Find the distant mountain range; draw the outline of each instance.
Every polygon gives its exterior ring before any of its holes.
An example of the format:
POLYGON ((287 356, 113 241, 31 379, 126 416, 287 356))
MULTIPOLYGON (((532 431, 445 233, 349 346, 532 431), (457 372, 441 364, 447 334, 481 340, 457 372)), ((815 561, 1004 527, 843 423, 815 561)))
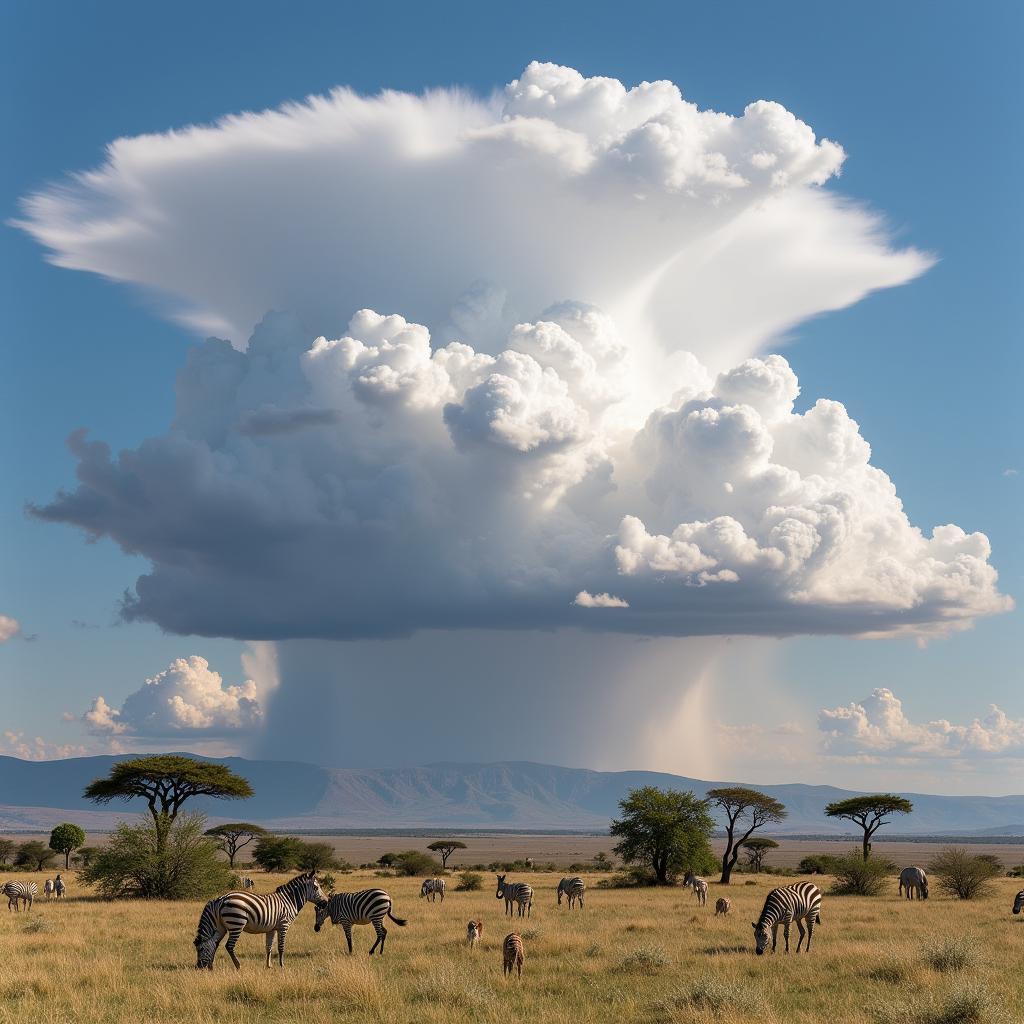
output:
MULTIPOLYGON (((247 820, 281 829, 387 829, 391 828, 604 830, 618 811, 618 802, 631 789, 645 785, 690 790, 701 796, 719 783, 648 771, 601 772, 522 762, 479 764, 437 763, 414 768, 334 769, 299 763, 226 758, 218 759, 249 780, 256 795, 245 801, 194 800, 188 806, 219 820, 247 820)), ((103 830, 145 808, 138 802, 101 808, 82 798, 82 788, 125 757, 100 756, 43 762, 0 757, 0 830, 47 828, 71 817, 88 829, 103 830)), ((914 802, 915 813, 888 826, 889 835, 1024 835, 1024 796, 984 797, 906 794, 914 802)), ((826 803, 858 794, 831 786, 751 784, 784 803, 790 816, 774 833, 831 835, 851 832, 849 826, 823 817, 826 803)))

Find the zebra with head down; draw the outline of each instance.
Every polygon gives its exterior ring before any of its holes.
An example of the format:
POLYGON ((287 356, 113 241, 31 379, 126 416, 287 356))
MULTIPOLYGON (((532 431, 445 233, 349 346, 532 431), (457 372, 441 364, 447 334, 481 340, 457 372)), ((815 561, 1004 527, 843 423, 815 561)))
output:
POLYGON ((928 881, 926 873, 922 868, 915 866, 903 868, 899 877, 899 892, 901 896, 905 890, 907 899, 912 900, 916 894, 917 898, 923 900, 929 898, 928 881))

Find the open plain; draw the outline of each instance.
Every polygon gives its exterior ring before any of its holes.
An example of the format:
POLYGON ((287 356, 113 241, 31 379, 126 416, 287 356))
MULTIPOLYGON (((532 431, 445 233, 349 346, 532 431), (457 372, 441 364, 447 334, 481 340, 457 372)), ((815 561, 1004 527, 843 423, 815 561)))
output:
MULTIPOLYGON (((1024 991, 1018 967, 1024 957, 1024 918, 1010 914, 1018 879, 996 879, 991 896, 967 903, 940 896, 914 903, 897 898, 896 881, 876 898, 830 896, 827 879, 815 878, 826 894, 811 954, 781 953, 755 957, 751 926, 770 887, 790 879, 740 876, 727 889, 712 882, 707 908, 699 908, 688 888, 604 890, 595 887, 602 875, 590 874, 584 911, 556 907, 557 873, 520 875, 536 888, 532 917, 512 924, 495 898, 494 875, 486 874, 481 891, 455 892, 453 877, 444 903, 419 899, 419 878, 383 878, 368 870, 335 875, 339 889, 384 886, 394 897, 394 913, 409 920, 405 928, 389 923, 385 956, 366 956, 374 937, 371 927, 355 928, 355 956, 347 956, 340 928, 313 934, 313 909, 305 907, 289 933, 284 971, 263 968, 263 937, 244 934, 238 948, 243 970, 235 972, 221 948, 213 972, 196 972, 193 940, 201 903, 101 902, 82 889, 70 872, 68 900, 58 904, 39 899, 31 912, 5 914, 0 929, 0 1021, 21 1024, 117 1024, 142 1020, 195 1023, 301 1021, 309 1024, 544 1021, 558 1024, 644 1022, 821 1022, 905 1024, 1013 1021, 1024 1017, 1024 991), (500 946, 506 933, 515 929, 524 937, 526 960, 522 981, 502 979, 500 946), (472 917, 484 921, 483 943, 473 952, 464 945, 466 922, 472 917), (928 964, 928 953, 953 942, 953 955, 938 958, 945 971, 928 964), (726 893, 734 903, 728 917, 714 917, 715 899, 726 893)), ((268 891, 287 877, 256 873, 256 891, 268 891)), ((17 874, 18 879, 44 881, 44 875, 17 874)))

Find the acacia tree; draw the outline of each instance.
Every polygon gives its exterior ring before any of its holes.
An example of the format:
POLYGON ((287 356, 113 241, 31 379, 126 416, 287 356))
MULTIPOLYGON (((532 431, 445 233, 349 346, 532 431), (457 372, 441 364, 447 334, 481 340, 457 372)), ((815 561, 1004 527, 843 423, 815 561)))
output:
POLYGON ((863 830, 862 846, 863 860, 867 861, 871 850, 871 838, 882 825, 889 822, 894 814, 908 814, 912 812, 913 806, 911 800, 892 794, 871 794, 830 803, 825 810, 826 816, 853 821, 863 830))
POLYGON ((18 847, 14 862, 16 866, 29 867, 37 871, 42 871, 56 855, 56 852, 38 840, 32 840, 21 843, 18 847))
POLYGON ((15 849, 15 844, 13 840, 5 839, 0 839, 0 865, 7 865, 14 853, 15 849))
POLYGON ((226 765, 201 761, 178 755, 158 755, 119 762, 113 766, 107 778, 94 780, 84 791, 85 797, 103 805, 117 799, 128 801, 138 797, 146 800, 154 821, 156 852, 161 855, 166 847, 167 836, 183 804, 195 796, 206 796, 227 799, 243 799, 253 796, 253 791, 248 781, 231 771, 226 765))
POLYGON ((442 861, 442 868, 446 869, 447 865, 447 859, 455 850, 467 848, 465 843, 461 841, 450 839, 444 840, 437 840, 428 845, 427 849, 440 854, 442 861))
POLYGON ((216 839, 229 858, 229 865, 233 870, 235 857, 240 850, 251 843, 256 838, 266 834, 266 830, 260 826, 248 823, 232 823, 217 826, 206 830, 205 835, 216 839))
POLYGON ((726 846, 722 859, 721 884, 728 884, 739 857, 741 847, 750 839, 754 832, 768 824, 780 822, 786 818, 787 811, 781 802, 757 790, 746 787, 720 787, 707 791, 707 801, 721 809, 725 816, 726 846))
POLYGON ((72 823, 63 823, 52 830, 49 842, 49 848, 65 856, 65 869, 69 869, 71 852, 84 845, 86 837, 85 832, 78 826, 72 823))
POLYGON ((778 848, 780 843, 770 838, 754 836, 742 843, 742 848, 746 851, 747 861, 755 873, 759 873, 762 867, 764 858, 770 850, 778 848))
POLYGON ((668 884, 672 876, 686 869, 700 872, 709 860, 714 863, 709 840, 715 824, 708 811, 706 802, 695 797, 692 792, 664 791, 652 786, 632 790, 619 804, 623 817, 612 822, 610 832, 621 840, 613 849, 624 863, 642 862, 652 867, 657 884, 668 884))

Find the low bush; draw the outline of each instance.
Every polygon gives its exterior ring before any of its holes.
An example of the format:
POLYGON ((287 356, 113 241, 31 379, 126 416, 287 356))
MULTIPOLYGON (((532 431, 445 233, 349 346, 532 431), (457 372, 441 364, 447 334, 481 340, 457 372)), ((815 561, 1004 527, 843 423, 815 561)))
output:
POLYGON ((658 946, 642 946, 621 957, 618 965, 619 969, 626 972, 653 975, 659 972, 670 964, 670 959, 664 950, 658 946))
POLYGON ((460 873, 459 877, 460 881, 456 887, 456 891, 477 891, 483 889, 483 878, 480 874, 470 871, 465 871, 460 873))
POLYGON ((962 939, 954 938, 950 938, 931 943, 922 950, 922 958, 924 962, 935 970, 943 973, 963 971, 977 966, 980 959, 976 950, 962 939))
POLYGON ((635 866, 616 873, 610 877, 599 880, 596 884, 596 888, 603 889, 618 889, 654 886, 658 883, 653 871, 647 868, 635 866))
POLYGON ((871 1012, 878 1024, 1009 1024, 1012 1019, 1006 1008, 984 986, 967 984, 947 994, 932 993, 926 997, 904 1001, 888 1000, 874 1007, 871 1012))
POLYGON ((832 866, 837 859, 833 856, 821 854, 807 856, 801 859, 798 866, 799 873, 804 874, 832 874, 832 866))
POLYGON ((419 850, 407 850, 394 855, 393 867, 398 874, 407 876, 426 875, 437 875, 441 870, 441 866, 434 858, 419 850))
POLYGON ((928 872, 935 879, 938 889, 948 895, 965 900, 973 899, 991 892, 991 880, 1001 872, 1001 866, 996 858, 985 856, 972 855, 965 848, 945 848, 938 853, 928 866, 928 872))
POLYGON ((675 1009, 691 1008, 716 1015, 729 1011, 753 1014, 757 1013, 763 1006, 763 993, 751 986, 706 974, 671 996, 663 1002, 675 1009))
POLYGON ((837 895, 875 896, 879 894, 896 871, 896 865, 886 859, 875 856, 864 860, 861 853, 857 851, 852 851, 846 856, 835 858, 830 871, 836 877, 831 891, 837 895))

